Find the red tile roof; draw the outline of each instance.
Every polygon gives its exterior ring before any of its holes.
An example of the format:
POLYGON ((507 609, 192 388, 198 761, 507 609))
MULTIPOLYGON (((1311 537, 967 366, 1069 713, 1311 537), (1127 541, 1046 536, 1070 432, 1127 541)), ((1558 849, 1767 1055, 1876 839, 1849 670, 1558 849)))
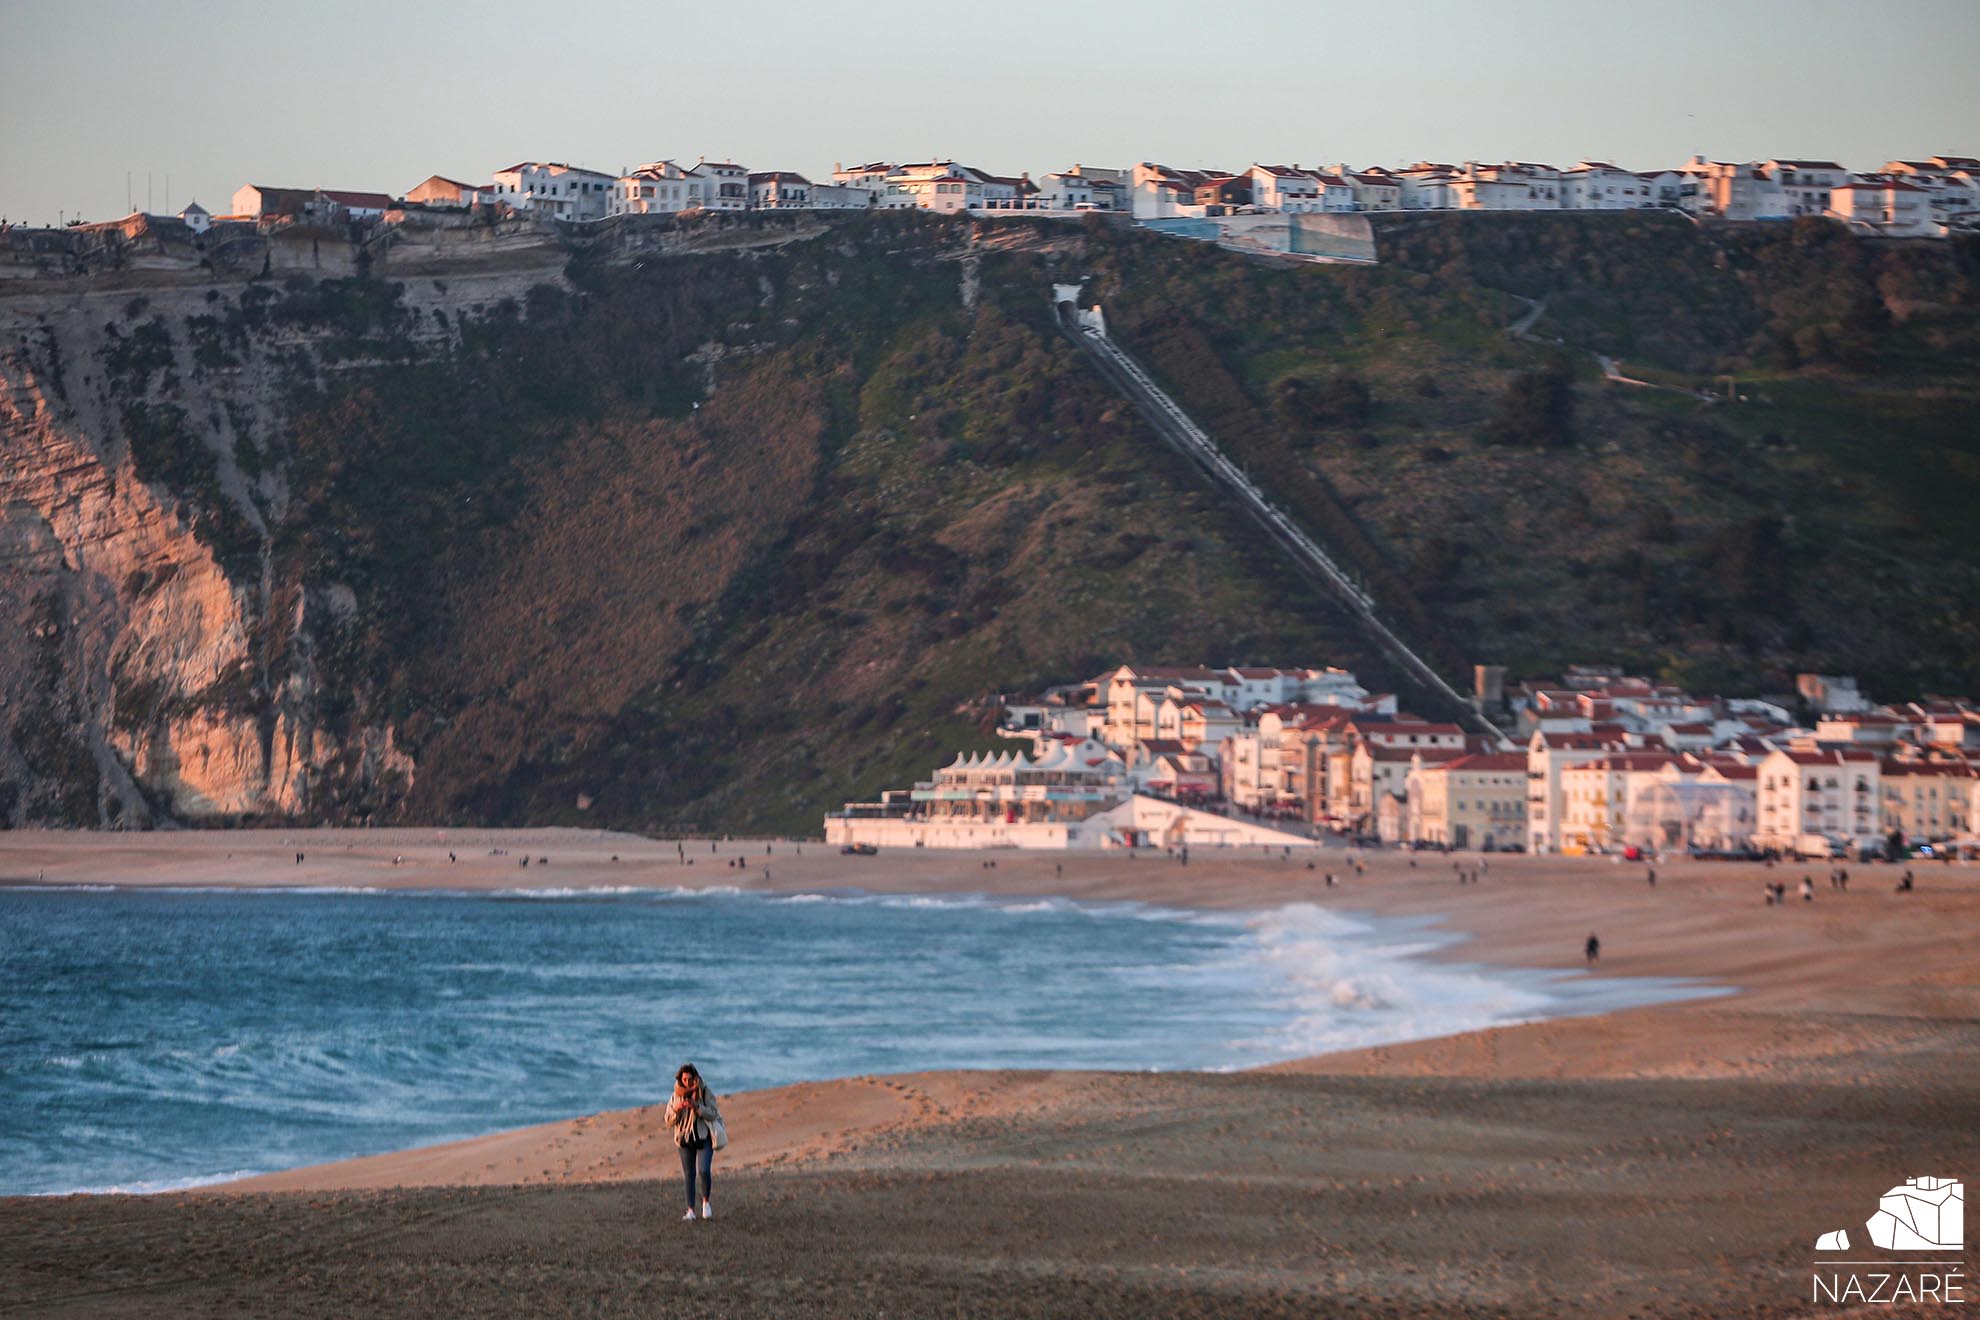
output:
POLYGON ((319 190, 322 196, 342 206, 352 209, 390 209, 395 203, 389 195, 383 193, 333 190, 319 190))
POLYGON ((1488 754, 1468 754, 1443 763, 1446 769, 1456 770, 1460 769, 1487 772, 1514 771, 1524 772, 1527 767, 1526 755, 1515 753, 1492 753, 1488 754))

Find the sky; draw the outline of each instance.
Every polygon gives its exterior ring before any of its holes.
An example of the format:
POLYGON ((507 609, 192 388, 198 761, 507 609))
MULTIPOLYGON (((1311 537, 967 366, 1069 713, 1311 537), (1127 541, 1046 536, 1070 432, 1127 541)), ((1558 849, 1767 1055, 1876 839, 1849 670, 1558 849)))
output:
POLYGON ((696 0, 479 0, 476 4, 391 0, 0 0, 0 218, 34 224, 178 209, 191 199, 221 213, 242 184, 404 192, 432 173, 475 182, 520 159, 558 160, 613 171, 655 159, 723 158, 820 177, 838 161, 955 158, 1001 174, 1149 161, 1240 170, 1255 162, 1393 166, 1419 161, 1608 159, 1635 169, 1679 163, 1696 152, 1717 159, 1824 158, 1859 169, 1937 153, 1980 155, 1980 0, 1198 0, 696 0))

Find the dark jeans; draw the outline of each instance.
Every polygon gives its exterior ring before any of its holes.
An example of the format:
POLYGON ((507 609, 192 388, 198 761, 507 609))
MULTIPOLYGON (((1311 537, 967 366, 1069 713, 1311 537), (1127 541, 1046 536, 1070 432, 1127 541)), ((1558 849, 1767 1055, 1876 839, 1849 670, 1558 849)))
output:
POLYGON ((702 1192, 701 1199, 712 1199, 712 1143, 702 1143, 694 1146, 682 1146, 678 1148, 685 1182, 687 1205, 692 1210, 696 1204, 696 1166, 698 1161, 702 1192))

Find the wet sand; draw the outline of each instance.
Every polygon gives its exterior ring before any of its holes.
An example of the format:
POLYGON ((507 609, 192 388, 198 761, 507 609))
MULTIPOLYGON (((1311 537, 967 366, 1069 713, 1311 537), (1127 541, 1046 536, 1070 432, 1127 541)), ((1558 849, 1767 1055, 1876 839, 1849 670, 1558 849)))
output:
POLYGON ((1309 901, 1346 911, 1436 917, 1469 937, 1442 956, 1528 966, 1577 967, 1590 930, 1603 938, 1602 973, 1697 977, 1740 990, 1729 998, 1538 1023, 1296 1061, 1244 1074, 946 1073, 814 1083, 724 1098, 735 1144, 718 1159, 718 1220, 680 1224, 677 1161, 653 1109, 604 1114, 440 1147, 284 1173, 197 1194, 0 1201, 0 1293, 10 1314, 1370 1315, 1722 1315, 1807 1313, 1813 1235, 1862 1223, 1879 1193, 1908 1175, 1980 1168, 1980 868, 1917 863, 1920 892, 1894 895, 1895 867, 1852 866, 1849 893, 1829 889, 1825 869, 1665 863, 1653 891, 1640 865, 1498 856, 1477 886, 1455 884, 1451 857, 1372 855, 1362 877, 1331 851, 1317 862, 1198 853, 1187 867, 1164 857, 895 853, 861 859, 783 842, 687 846, 576 832, 290 832, 124 836, 0 836, 0 883, 298 884, 470 888, 642 885, 1042 894, 1240 908, 1309 901), (1763 879, 1797 880, 1815 874, 1817 900, 1765 907, 1763 879))

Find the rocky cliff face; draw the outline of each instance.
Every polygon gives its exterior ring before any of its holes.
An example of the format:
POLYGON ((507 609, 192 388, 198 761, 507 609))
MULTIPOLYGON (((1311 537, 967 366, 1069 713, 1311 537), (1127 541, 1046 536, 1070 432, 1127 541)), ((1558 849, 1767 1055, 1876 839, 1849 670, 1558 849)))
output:
MULTIPOLYGON (((173 818, 282 816, 352 818, 390 810, 411 788, 416 773, 388 718, 324 719, 316 660, 323 628, 363 605, 349 585, 273 571, 270 534, 291 500, 279 451, 288 399, 367 360, 352 348, 349 320, 273 315, 286 293, 270 281, 213 274, 190 249, 126 261, 108 277, 0 281, 0 825, 52 822, 136 826, 173 818)), ((560 275, 561 248, 509 241, 491 264, 455 255, 454 279, 398 288, 398 344, 445 345, 459 319, 560 275)), ((314 259, 327 275, 360 263, 335 235, 314 259)), ((258 269, 309 265, 295 239, 258 269)), ((432 259, 433 253, 408 245, 405 266, 432 259)))
POLYGON ((7 331, 0 357, 0 620, 0 700, 7 704, 0 750, 0 820, 141 825, 162 816, 304 815, 314 810, 322 778, 338 776, 360 799, 383 807, 410 788, 412 764, 395 748, 391 722, 373 722, 339 737, 320 723, 311 653, 317 620, 342 602, 336 584, 274 584, 265 564, 269 521, 286 501, 281 478, 260 464, 259 437, 279 426, 280 377, 323 366, 311 335, 242 330, 216 351, 216 311, 237 309, 238 286, 211 300, 206 289, 9 297, 0 310, 7 331))

